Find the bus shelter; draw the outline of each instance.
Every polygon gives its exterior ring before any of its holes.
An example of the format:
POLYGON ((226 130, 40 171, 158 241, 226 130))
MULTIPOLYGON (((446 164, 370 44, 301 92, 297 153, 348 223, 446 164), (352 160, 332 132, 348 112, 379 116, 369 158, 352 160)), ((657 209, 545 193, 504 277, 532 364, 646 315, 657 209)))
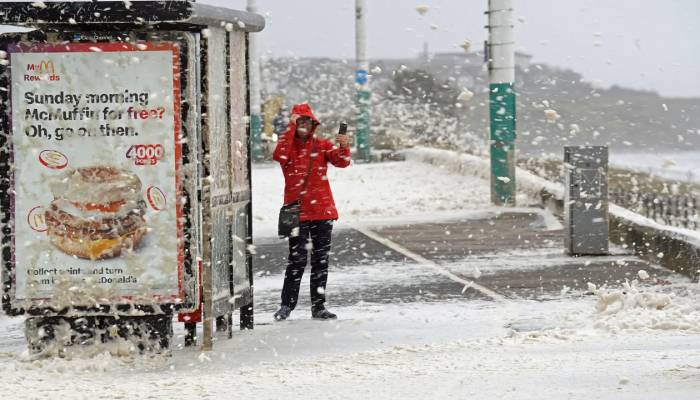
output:
POLYGON ((171 343, 173 314, 203 310, 204 348, 211 348, 214 321, 231 335, 233 311, 240 310, 241 328, 253 328, 252 264, 248 248, 251 242, 251 200, 247 36, 264 28, 264 19, 259 15, 187 1, 0 2, 0 24, 31 28, 25 32, 0 35, 0 187, 1 195, 3 309, 10 315, 27 313, 26 331, 30 350, 44 352, 59 340, 68 345, 137 337, 142 349, 164 349, 171 343))

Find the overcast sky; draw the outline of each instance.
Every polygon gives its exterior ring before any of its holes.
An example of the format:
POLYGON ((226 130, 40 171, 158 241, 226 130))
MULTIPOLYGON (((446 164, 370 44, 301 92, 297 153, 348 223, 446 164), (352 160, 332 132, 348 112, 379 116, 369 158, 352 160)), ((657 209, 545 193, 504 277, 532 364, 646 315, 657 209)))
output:
MULTIPOLYGON (((700 96, 700 22, 700 0, 514 0, 518 50, 531 54, 534 62, 542 62, 555 66, 571 68, 583 74, 585 79, 606 85, 615 84, 630 87, 655 90, 666 96, 700 96)), ((480 51, 487 36, 485 12, 488 0, 366 0, 368 21, 368 49, 370 57, 398 58, 415 56, 427 41, 431 51, 440 52, 461 50, 456 46, 468 38, 474 45, 480 51), (430 8, 426 15, 420 16, 415 9, 417 5, 426 5, 430 8)), ((257 0, 259 11, 267 17, 268 25, 261 35, 262 49, 272 55, 324 56, 354 59, 354 0, 257 0)), ((244 9, 247 0, 200 0, 200 2, 244 9)))
MULTIPOLYGON (((514 0, 517 50, 533 55, 533 62, 543 62, 554 66, 570 68, 583 74, 585 79, 607 86, 616 84, 628 87, 655 90, 666 96, 700 96, 700 22, 700 0, 514 0)), ((488 0, 367 0, 369 58, 402 58, 416 56, 427 42, 432 52, 461 51, 457 46, 465 40, 471 40, 474 50, 481 50, 487 36, 485 11, 488 0), (428 5, 429 11, 423 17, 415 10, 418 5, 428 5)), ((268 25, 260 35, 262 51, 275 56, 321 56, 354 59, 354 0, 257 0, 259 11, 266 17, 268 25)), ((248 0, 199 0, 200 2, 245 10, 248 0)))

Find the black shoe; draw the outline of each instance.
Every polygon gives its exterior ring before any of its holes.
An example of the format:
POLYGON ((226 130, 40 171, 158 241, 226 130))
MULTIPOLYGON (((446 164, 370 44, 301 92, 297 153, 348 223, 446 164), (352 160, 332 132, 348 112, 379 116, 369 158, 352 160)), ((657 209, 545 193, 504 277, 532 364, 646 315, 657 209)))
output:
POLYGON ((312 318, 315 319, 321 319, 325 320, 330 319, 337 319, 337 315, 331 312, 324 308, 320 308, 322 309, 312 310, 312 318))
POLYGON ((280 321, 284 320, 288 318, 292 310, 289 306, 282 305, 278 311, 274 313, 274 318, 276 321, 280 321))

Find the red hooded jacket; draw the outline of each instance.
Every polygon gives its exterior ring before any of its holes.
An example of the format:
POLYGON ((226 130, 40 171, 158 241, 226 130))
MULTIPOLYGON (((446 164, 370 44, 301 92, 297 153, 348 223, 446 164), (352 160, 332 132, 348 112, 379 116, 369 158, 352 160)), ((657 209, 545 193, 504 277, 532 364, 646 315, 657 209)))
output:
POLYGON ((300 221, 338 219, 338 214, 334 201, 327 176, 327 166, 328 162, 341 169, 351 164, 350 148, 337 148, 331 141, 316 137, 314 133, 319 123, 308 104, 297 104, 292 107, 292 115, 307 116, 313 119, 313 125, 308 139, 304 142, 295 137, 296 124, 290 120, 287 131, 280 137, 273 153, 273 159, 280 163, 285 180, 284 204, 288 204, 301 199, 300 221), (309 163, 309 156, 312 160, 306 189, 303 194, 304 180, 309 163))

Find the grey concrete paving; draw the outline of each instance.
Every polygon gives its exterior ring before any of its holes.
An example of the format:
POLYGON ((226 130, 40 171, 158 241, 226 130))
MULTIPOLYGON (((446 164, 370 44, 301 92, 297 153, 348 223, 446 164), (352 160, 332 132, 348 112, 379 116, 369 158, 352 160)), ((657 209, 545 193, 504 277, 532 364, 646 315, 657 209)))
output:
MULTIPOLYGON (((613 284, 636 278, 638 270, 643 269, 662 282, 673 272, 649 264, 618 249, 611 256, 575 258, 565 255, 563 249, 563 230, 547 230, 542 217, 535 213, 522 213, 508 212, 494 217, 479 219, 459 219, 443 222, 396 225, 373 228, 374 232, 468 280, 472 280, 508 298, 544 300, 559 297, 563 292, 584 295, 588 282, 613 284), (473 271, 477 269, 483 270, 475 280, 473 271)), ((352 229, 335 230, 331 257, 330 286, 336 276, 353 282, 350 288, 337 287, 332 297, 334 305, 352 305, 360 301, 386 303, 422 301, 485 300, 490 298, 473 289, 463 290, 465 286, 426 266, 415 278, 417 262, 400 253, 373 240, 352 229), (411 276, 407 279, 390 279, 404 273, 411 276), (384 273, 388 279, 381 279, 384 273)), ((257 241, 253 269, 282 275, 286 267, 287 245, 283 240, 272 240, 257 241)), ((258 311, 272 310, 277 306, 278 298, 258 298, 258 311)))
MULTIPOLYGON (((398 263, 409 262, 408 258, 372 240, 352 229, 335 229, 332 235, 331 266, 351 266, 372 265, 378 263, 398 263)), ((255 241, 256 254, 254 256, 254 270, 259 271, 268 271, 273 274, 283 272, 286 267, 288 254, 288 244, 286 240, 274 238, 265 238, 255 241)))
POLYGON ((547 231, 544 221, 538 214, 534 213, 506 213, 486 219, 471 219, 434 223, 384 227, 375 231, 386 238, 401 244, 405 247, 435 261, 457 260, 474 255, 517 249, 527 249, 549 247, 559 247, 563 240, 563 231, 547 231))

